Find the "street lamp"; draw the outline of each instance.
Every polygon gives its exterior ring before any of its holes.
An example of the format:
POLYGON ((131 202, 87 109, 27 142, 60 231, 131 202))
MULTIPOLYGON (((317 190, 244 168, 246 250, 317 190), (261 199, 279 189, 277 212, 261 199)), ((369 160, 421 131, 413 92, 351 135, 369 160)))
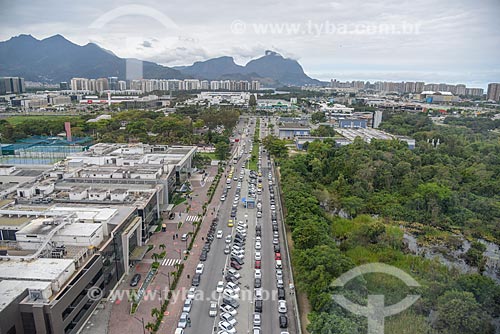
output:
POLYGON ((138 317, 133 316, 133 318, 142 323, 143 334, 146 334, 145 329, 144 319, 142 316, 141 319, 137 318, 138 317))

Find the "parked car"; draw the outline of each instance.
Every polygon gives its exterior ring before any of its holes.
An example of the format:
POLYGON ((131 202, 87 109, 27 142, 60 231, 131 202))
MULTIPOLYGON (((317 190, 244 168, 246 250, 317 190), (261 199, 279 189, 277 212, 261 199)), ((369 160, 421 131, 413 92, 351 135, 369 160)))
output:
POLYGON ((133 287, 137 286, 141 278, 141 275, 139 274, 135 274, 132 278, 130 282, 130 286, 133 287))
POLYGON ((192 286, 199 286, 201 278, 201 275, 199 274, 195 274, 192 279, 192 286))
POLYGON ((212 317, 216 317, 217 313, 217 303, 216 301, 212 301, 210 302, 209 311, 209 316, 212 317))
POLYGON ((287 328, 288 326, 288 321, 287 316, 283 315, 280 315, 279 318, 279 322, 280 328, 287 328))

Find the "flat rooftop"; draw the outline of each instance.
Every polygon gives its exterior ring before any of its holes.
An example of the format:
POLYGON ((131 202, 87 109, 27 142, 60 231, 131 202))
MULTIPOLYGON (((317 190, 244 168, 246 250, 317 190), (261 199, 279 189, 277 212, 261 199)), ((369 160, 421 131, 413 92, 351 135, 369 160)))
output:
POLYGON ((25 290, 30 289, 45 290, 49 288, 52 282, 37 281, 17 280, 2 280, 0 283, 0 312, 22 294, 25 290))
POLYGON ((74 261, 71 259, 61 259, 39 258, 32 261, 0 261, 0 280, 15 280, 44 281, 51 282, 57 280, 64 272, 74 271, 74 261))

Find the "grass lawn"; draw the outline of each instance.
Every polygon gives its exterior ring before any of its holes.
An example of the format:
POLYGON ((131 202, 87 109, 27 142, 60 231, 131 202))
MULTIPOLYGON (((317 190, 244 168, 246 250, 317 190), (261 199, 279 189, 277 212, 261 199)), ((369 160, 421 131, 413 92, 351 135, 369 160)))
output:
POLYGON ((29 118, 31 120, 37 120, 41 122, 44 122, 56 119, 59 119, 67 121, 79 120, 82 119, 78 116, 68 116, 46 115, 38 115, 34 116, 26 115, 19 115, 21 116, 16 116, 8 117, 7 120, 10 124, 14 125, 14 126, 24 122, 25 120, 29 118))
POLYGON ((207 157, 211 159, 212 160, 219 160, 216 155, 215 152, 210 153, 206 152, 199 152, 201 153, 196 153, 203 157, 207 157))

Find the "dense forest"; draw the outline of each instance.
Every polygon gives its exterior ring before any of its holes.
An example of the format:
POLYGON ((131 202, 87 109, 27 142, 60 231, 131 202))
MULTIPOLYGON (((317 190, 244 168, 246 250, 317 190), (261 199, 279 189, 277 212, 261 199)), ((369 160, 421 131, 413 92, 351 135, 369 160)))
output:
MULTIPOLYGON (((400 314, 386 319, 386 333, 493 333, 492 319, 500 316, 500 288, 490 279, 479 274, 463 275, 436 262, 409 254, 404 242, 400 225, 411 224, 419 227, 423 238, 429 234, 458 233, 473 241, 479 237, 498 242, 500 223, 500 146, 497 134, 464 123, 459 126, 434 125, 425 114, 384 114, 383 128, 393 133, 411 136, 417 140, 417 147, 411 151, 403 141, 374 141, 368 144, 358 139, 350 146, 336 147, 334 142, 314 142, 309 144, 307 153, 280 160, 281 183, 286 209, 286 222, 291 231, 294 248, 292 256, 299 291, 305 292, 311 304, 309 331, 316 333, 366 333, 366 319, 359 318, 344 310, 333 301, 331 284, 334 279, 354 266, 366 263, 381 262, 396 266, 412 275, 422 286, 415 291, 422 297, 410 309, 400 314)), ((357 303, 366 303, 366 295, 370 293, 385 294, 386 305, 400 301, 411 291, 399 281, 383 274, 368 274, 341 290, 346 297, 357 303)), ((475 242, 468 255, 472 265, 481 266, 481 244, 475 242)))

